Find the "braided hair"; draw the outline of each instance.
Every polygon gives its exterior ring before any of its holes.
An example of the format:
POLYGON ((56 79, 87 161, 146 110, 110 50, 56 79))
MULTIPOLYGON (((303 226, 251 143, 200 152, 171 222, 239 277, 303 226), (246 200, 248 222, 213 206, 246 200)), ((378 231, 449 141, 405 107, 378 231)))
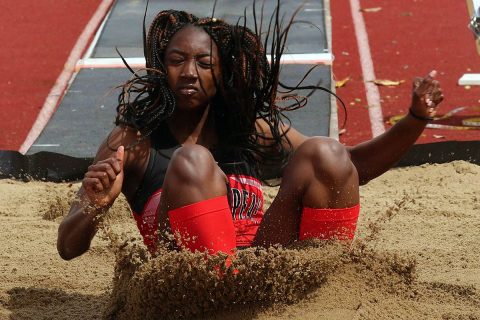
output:
MULTIPOLYGON (((277 99, 278 86, 288 89, 287 93, 307 87, 286 87, 279 82, 280 58, 283 52, 289 28, 292 24, 293 18, 285 29, 281 28, 279 13, 280 3, 277 7, 268 24, 267 38, 263 44, 260 38, 262 22, 258 31, 255 14, 255 32, 240 24, 233 25, 216 18, 199 18, 184 11, 166 10, 158 13, 151 24, 147 36, 144 26, 144 53, 146 61, 146 74, 140 75, 129 68, 134 75, 122 88, 117 109, 116 125, 128 125, 138 130, 144 139, 154 132, 175 111, 175 98, 167 83, 166 70, 163 62, 166 49, 174 34, 182 28, 189 25, 201 28, 208 33, 218 48, 221 66, 221 80, 216 78, 217 92, 211 102, 219 143, 224 148, 230 148, 242 153, 249 163, 285 163, 287 152, 283 146, 285 132, 279 128, 286 118, 283 114, 284 109, 295 109, 304 105, 307 99, 299 99, 292 95, 295 103, 285 108, 279 107, 283 99, 277 99), (267 138, 256 131, 255 124, 258 119, 262 119, 269 125, 272 137, 267 138), (268 62, 265 49, 269 35, 271 38, 271 62, 268 62), (259 139, 270 140, 266 146, 259 143, 259 139)), ((323 88, 319 88, 326 91, 330 90, 323 88)))

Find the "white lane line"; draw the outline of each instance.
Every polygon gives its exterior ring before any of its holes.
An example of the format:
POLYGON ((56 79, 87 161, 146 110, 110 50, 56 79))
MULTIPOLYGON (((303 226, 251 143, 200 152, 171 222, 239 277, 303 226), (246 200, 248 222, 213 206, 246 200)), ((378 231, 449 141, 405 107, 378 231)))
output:
MULTIPOLYGON (((330 53, 318 53, 316 54, 283 54, 281 60, 281 64, 318 64, 331 65, 333 60, 333 55, 330 53)), ((124 68, 125 66, 120 58, 87 58, 79 60, 76 66, 77 71, 83 68, 124 68)), ((145 67, 145 59, 142 57, 135 57, 133 58, 125 58, 130 67, 137 69, 145 67)), ((268 60, 270 60, 270 56, 267 56, 268 60)))
MULTIPOLYGON (((329 132, 328 136, 338 141, 339 140, 339 136, 338 109, 336 97, 330 94, 330 113, 329 132)), ((327 48, 332 48, 332 21, 330 0, 324 0, 324 5, 325 11, 324 15, 325 23, 325 30, 327 41, 327 48)), ((335 81, 331 78, 331 84, 330 89, 332 92, 336 92, 335 81)), ((332 70, 330 70, 330 78, 332 75, 332 70)))
POLYGON ((71 52, 64 66, 64 68, 49 93, 36 119, 25 140, 19 149, 20 153, 25 154, 38 137, 55 111, 56 108, 59 101, 63 95, 74 72, 77 62, 81 57, 87 46, 90 38, 92 37, 113 3, 113 0, 103 0, 81 34, 71 52))
POLYGON ((350 0, 351 11, 354 24, 356 38, 359 51, 361 65, 366 92, 366 96, 367 100, 373 138, 385 132, 385 127, 383 121, 383 117, 380 100, 380 96, 378 88, 372 81, 376 79, 369 44, 365 23, 360 8, 359 0, 350 0))
POLYGON ((100 37, 112 11, 113 10, 109 10, 105 16, 104 15, 103 20, 101 24, 98 28, 93 39, 90 44, 89 48, 85 51, 84 58, 89 58, 91 57, 100 37))
POLYGON ((34 144, 30 147, 60 147, 60 144, 34 144))

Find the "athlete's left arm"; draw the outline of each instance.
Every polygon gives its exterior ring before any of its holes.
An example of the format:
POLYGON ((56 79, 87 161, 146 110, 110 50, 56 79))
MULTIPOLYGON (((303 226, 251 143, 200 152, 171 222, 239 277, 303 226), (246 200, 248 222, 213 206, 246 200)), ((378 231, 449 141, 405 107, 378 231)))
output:
MULTIPOLYGON (((415 142, 423 131, 429 119, 435 115, 437 106, 443 99, 443 94, 438 81, 433 80, 437 72, 433 71, 424 78, 416 78, 413 87, 412 101, 409 114, 392 127, 391 129, 371 140, 364 142, 352 147, 346 147, 349 152, 350 157, 358 172, 360 184, 364 184, 382 174, 392 167, 408 150, 415 142)), ((304 142, 308 137, 300 133, 291 127, 286 135, 294 150, 304 142)))
POLYGON ((415 142, 424 130, 429 120, 432 120, 436 113, 436 109, 438 105, 444 98, 439 82, 434 79, 437 71, 432 71, 424 78, 416 78, 413 85, 412 100, 408 115, 401 120, 389 130, 371 140, 364 142, 353 147, 348 147, 352 161, 355 165, 359 174, 361 184, 367 183, 368 181, 377 177, 385 172, 401 159, 401 158, 415 142))

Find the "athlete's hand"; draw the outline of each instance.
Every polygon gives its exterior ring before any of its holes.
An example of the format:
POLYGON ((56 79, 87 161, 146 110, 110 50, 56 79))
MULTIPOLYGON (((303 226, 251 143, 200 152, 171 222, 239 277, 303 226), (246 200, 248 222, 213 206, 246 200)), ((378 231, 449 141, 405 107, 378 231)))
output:
POLYGON ((111 205, 121 192, 124 176, 123 168, 124 164, 124 147, 120 146, 117 150, 115 155, 90 166, 89 167, 82 184, 89 199, 91 204, 100 208, 104 208, 111 205))
POLYGON ((444 98, 442 90, 438 81, 434 79, 437 73, 434 69, 426 77, 422 78, 419 77, 415 78, 413 85, 412 104, 410 108, 411 113, 419 117, 426 118, 433 118, 435 115, 437 106, 442 102, 444 98))

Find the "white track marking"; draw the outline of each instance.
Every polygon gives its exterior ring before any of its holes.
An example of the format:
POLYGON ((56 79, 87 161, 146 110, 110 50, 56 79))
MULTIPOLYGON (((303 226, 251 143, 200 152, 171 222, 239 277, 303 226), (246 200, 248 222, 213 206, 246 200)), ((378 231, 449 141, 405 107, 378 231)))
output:
POLYGON ((365 85, 367 102, 369 107, 369 114, 371 125, 372 134, 374 138, 386 131, 383 122, 383 117, 380 100, 380 96, 378 88, 372 81, 376 79, 369 44, 365 23, 360 8, 359 0, 350 0, 350 3, 359 53, 361 66, 365 85))
POLYGON ((464 74, 458 81, 458 85, 464 86, 471 85, 480 85, 480 74, 464 74))
MULTIPOLYGON (((316 54, 283 54, 281 60, 281 64, 318 64, 331 65, 334 56, 330 53, 318 53, 316 54)), ((87 58, 78 61, 76 68, 77 71, 83 68, 124 68, 125 66, 121 58, 87 58)), ((125 58, 130 67, 137 69, 145 67, 145 59, 142 57, 135 57, 133 58, 125 58)), ((270 61, 270 55, 266 56, 270 61)))
POLYGON ((104 15, 103 20, 101 24, 98 28, 94 37, 90 44, 89 48, 86 51, 83 58, 90 58, 92 55, 98 42, 100 37, 112 11, 113 10, 109 10, 105 16, 104 15))

